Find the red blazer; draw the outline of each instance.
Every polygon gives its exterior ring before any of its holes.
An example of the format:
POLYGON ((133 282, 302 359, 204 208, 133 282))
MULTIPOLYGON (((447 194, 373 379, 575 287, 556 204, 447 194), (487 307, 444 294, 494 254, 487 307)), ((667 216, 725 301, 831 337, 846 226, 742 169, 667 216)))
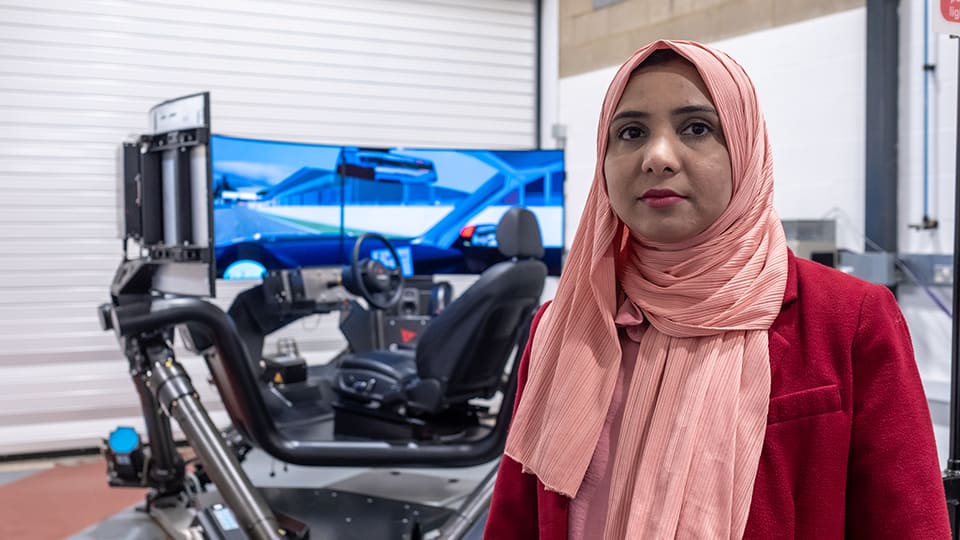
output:
MULTIPOLYGON (((888 290, 807 260, 797 259, 790 252, 788 278, 782 309, 770 330, 771 394, 767 428, 744 538, 766 540, 784 538, 817 539, 845 538, 948 539, 950 535, 946 504, 930 415, 914 358, 907 326, 892 294, 888 290)), ((518 463, 504 455, 494 491, 484 538, 492 540, 527 539, 566 540, 569 498, 546 490, 534 475, 522 473, 518 463)), ((528 372, 530 339, 520 365, 518 404, 528 372)), ((534 320, 533 332, 543 311, 534 320)))

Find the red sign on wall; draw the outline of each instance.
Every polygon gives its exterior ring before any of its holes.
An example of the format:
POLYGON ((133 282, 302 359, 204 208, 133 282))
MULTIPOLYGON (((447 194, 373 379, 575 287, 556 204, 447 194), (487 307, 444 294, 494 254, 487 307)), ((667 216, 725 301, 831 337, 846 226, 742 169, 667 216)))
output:
POLYGON ((960 35, 960 0, 927 0, 933 3, 931 26, 935 32, 944 33, 955 35, 960 35))
POLYGON ((960 22, 960 0, 940 0, 940 9, 941 15, 947 22, 960 22))

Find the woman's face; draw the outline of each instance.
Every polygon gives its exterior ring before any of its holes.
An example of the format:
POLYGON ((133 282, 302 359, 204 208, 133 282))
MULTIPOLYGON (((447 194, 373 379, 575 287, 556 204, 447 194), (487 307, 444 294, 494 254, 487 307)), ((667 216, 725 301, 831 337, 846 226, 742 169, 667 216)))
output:
POLYGON ((732 195, 732 176, 730 160, 718 114, 705 85, 695 67, 685 61, 675 60, 638 69, 628 82, 609 128, 609 141, 604 166, 608 194, 613 210, 637 238, 658 243, 671 243, 690 239, 709 227, 727 207, 732 195))

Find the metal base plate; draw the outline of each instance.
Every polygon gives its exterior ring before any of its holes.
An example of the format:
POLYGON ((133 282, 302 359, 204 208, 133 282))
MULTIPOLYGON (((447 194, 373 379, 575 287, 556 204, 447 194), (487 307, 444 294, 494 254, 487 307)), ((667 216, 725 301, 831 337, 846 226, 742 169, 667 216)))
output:
POLYGON ((317 539, 333 538, 344 540, 408 539, 416 522, 422 531, 428 531, 441 525, 453 514, 452 510, 413 503, 328 489, 262 488, 261 492, 272 509, 292 516, 308 524, 310 528, 310 538, 317 539))

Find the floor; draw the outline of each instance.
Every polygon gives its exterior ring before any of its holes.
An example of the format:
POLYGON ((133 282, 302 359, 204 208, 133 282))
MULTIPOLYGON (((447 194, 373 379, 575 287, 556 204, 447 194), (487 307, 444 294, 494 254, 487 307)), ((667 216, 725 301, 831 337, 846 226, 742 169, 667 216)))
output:
MULTIPOLYGON (((167 537, 151 518, 137 508, 143 503, 146 489, 110 488, 106 485, 105 464, 99 457, 79 457, 46 462, 27 462, 0 464, 0 539, 29 539, 113 540, 118 539, 163 540, 167 537)), ((341 506, 336 508, 337 518, 350 521, 349 511, 343 510, 342 504, 355 494, 375 496, 379 500, 402 500, 416 506, 411 511, 415 513, 417 508, 429 509, 456 509, 490 470, 494 464, 458 469, 391 469, 304 467, 286 466, 254 450, 244 463, 244 469, 255 485, 275 492, 282 488, 327 488, 323 493, 342 493, 341 506)))
MULTIPOLYGON (((167 538, 150 518, 136 509, 143 503, 146 489, 110 488, 106 485, 105 464, 99 456, 81 456, 54 460, 0 463, 0 539, 113 540, 121 539, 160 540, 167 538)), ((399 499, 433 507, 456 508, 488 472, 493 463, 465 469, 412 469, 312 468, 289 466, 277 462, 255 450, 244 463, 244 469, 255 485, 266 488, 324 488, 349 493, 371 494, 386 499, 399 499)), ((941 462, 945 463, 947 457, 949 413, 947 404, 931 400, 930 404, 941 462)))
POLYGON ((0 465, 0 539, 60 539, 68 537, 140 502, 146 493, 145 489, 112 489, 106 485, 103 461, 98 458, 85 457, 45 462, 19 462, 0 465))

